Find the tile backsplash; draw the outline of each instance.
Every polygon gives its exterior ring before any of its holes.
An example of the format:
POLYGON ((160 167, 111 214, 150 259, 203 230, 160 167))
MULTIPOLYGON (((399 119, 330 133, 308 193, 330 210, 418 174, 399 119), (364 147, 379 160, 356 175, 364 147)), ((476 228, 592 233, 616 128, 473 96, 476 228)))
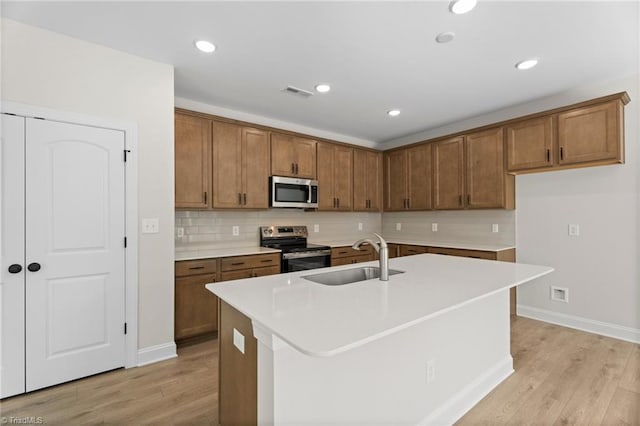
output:
POLYGON ((366 236, 370 236, 374 232, 381 233, 381 213, 351 212, 306 212, 300 209, 270 209, 257 211, 175 211, 176 246, 201 245, 225 247, 237 247, 254 246, 259 244, 258 227, 270 225, 307 225, 309 232, 309 242, 353 242, 366 236), (233 236, 233 226, 239 226, 239 236, 233 236), (184 231, 183 237, 178 237, 179 227, 184 231), (313 232, 316 224, 319 228, 319 232, 313 232), (357 227, 362 223, 362 231, 357 227))
POLYGON ((515 210, 487 210, 404 212, 372 213, 361 212, 308 212, 298 209, 270 209, 254 211, 175 211, 176 247, 207 246, 215 248, 255 246, 259 244, 258 227, 266 225, 307 225, 309 232, 309 242, 317 242, 350 243, 376 232, 390 239, 409 240, 450 243, 454 242, 499 245, 515 245, 515 210), (239 226, 239 235, 233 236, 233 226, 239 226), (438 232, 432 231, 432 223, 438 223, 438 232), (498 232, 491 232, 494 224, 498 225, 498 232), (177 237, 180 227, 185 234, 181 237, 177 237), (396 230, 397 223, 401 223, 401 231, 396 230), (313 232, 316 224, 319 228, 319 232, 313 232), (357 227, 362 223, 362 231, 357 227))
POLYGON ((464 211, 434 211, 412 212, 390 212, 382 214, 382 235, 389 239, 412 240, 422 240, 431 242, 454 243, 474 243, 478 244, 515 246, 515 210, 466 210, 464 211), (432 231, 433 223, 437 224, 437 231, 432 231), (493 224, 497 225, 498 232, 493 232, 493 224), (399 223, 401 230, 396 230, 399 223))

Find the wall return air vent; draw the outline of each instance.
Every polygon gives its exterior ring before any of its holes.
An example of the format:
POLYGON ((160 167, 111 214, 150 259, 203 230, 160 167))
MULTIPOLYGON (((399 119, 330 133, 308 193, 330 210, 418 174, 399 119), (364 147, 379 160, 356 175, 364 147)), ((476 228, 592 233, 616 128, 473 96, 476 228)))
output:
POLYGON ((313 96, 313 92, 312 92, 299 88, 289 85, 284 90, 284 92, 301 97, 306 98, 313 96))

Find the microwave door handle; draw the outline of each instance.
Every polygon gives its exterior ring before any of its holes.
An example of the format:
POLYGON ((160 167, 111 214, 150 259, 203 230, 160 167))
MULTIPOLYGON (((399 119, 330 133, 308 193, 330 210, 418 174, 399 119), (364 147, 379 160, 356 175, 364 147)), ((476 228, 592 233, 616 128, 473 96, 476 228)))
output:
POLYGON ((308 195, 307 204, 310 204, 312 201, 312 187, 310 184, 308 187, 308 195))

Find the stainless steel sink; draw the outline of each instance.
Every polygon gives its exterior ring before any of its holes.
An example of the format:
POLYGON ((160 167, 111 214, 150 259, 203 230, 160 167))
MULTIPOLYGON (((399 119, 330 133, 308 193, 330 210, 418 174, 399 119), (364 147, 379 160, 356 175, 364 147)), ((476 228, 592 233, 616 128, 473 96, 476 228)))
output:
MULTIPOLYGON (((304 276, 301 277, 320 284, 329 285, 341 285, 368 280, 375 279, 380 277, 380 268, 369 266, 343 270, 327 272, 304 276)), ((404 271, 389 269, 389 276, 404 273, 404 271)))

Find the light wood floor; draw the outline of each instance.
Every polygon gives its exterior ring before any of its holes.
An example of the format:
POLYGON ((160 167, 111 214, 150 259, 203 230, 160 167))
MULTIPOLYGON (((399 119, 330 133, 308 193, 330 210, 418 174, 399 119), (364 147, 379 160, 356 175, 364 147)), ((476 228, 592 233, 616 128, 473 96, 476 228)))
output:
MULTIPOLYGON (((512 323, 512 351, 516 371, 461 419, 458 425, 522 425, 526 424, 549 425, 640 425, 640 345, 633 344, 522 318, 516 318, 512 323)), ((179 349, 179 358, 128 370, 118 370, 1 401, 0 412, 3 417, 42 417, 46 424, 74 425, 87 424, 215 424, 217 420, 217 346, 214 340, 179 349)))

